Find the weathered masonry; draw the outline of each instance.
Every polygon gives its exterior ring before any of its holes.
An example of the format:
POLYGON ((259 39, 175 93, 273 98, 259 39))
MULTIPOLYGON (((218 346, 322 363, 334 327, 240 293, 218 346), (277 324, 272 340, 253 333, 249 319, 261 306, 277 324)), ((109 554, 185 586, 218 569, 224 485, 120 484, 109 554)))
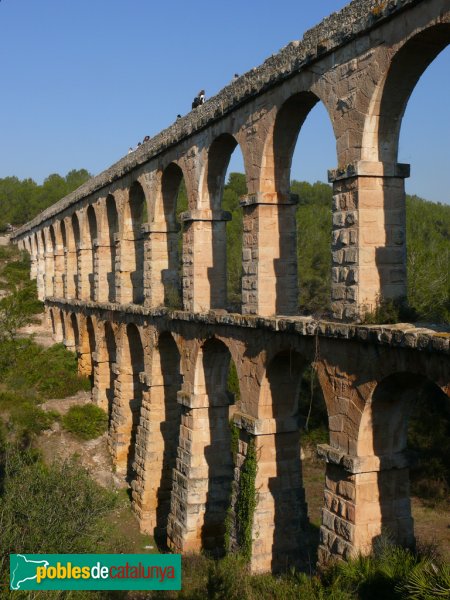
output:
POLYGON ((258 466, 256 477, 257 502, 252 525, 252 570, 277 570, 303 561, 306 514, 299 447, 298 389, 305 366, 313 364, 326 400, 331 444, 318 449, 327 463, 320 551, 321 559, 368 551, 385 528, 401 543, 412 544, 414 536, 410 507, 406 437, 408 412, 417 393, 450 395, 449 335, 405 325, 367 327, 353 323, 380 298, 402 298, 406 292, 404 180, 410 167, 396 163, 401 119, 411 91, 426 67, 450 41, 450 0, 356 0, 258 67, 236 80, 209 101, 16 231, 15 240, 31 254, 32 269, 56 339, 78 352, 80 371, 92 376, 94 401, 109 411, 109 442, 115 466, 131 484, 134 506, 143 530, 165 536, 170 546, 179 551, 222 548, 232 489, 238 484, 249 446, 255 449, 258 466), (328 174, 333 185, 332 292, 333 324, 297 316, 295 199, 289 192, 291 158, 299 130, 316 102, 325 104, 336 136, 336 166, 328 174), (229 216, 220 206, 229 157, 238 144, 244 157, 248 195, 242 199, 243 223, 242 315, 226 313, 226 223, 229 216), (190 209, 182 215, 182 273, 178 269, 176 197, 184 177, 190 209), (237 368, 240 398, 229 397, 226 379, 231 359, 237 368), (182 311, 165 308, 174 290, 182 289, 182 311), (228 420, 232 419, 238 434, 234 454, 228 420))

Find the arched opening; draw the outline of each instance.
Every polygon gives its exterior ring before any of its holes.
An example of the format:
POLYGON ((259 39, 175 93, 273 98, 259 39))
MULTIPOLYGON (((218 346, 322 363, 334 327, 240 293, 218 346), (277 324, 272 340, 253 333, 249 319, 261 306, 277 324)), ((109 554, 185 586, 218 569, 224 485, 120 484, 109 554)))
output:
POLYGON ((80 277, 78 255, 78 251, 80 247, 80 229, 78 215, 74 212, 71 218, 71 224, 73 240, 73 246, 68 256, 70 263, 70 271, 69 271, 72 281, 71 288, 73 284, 73 293, 75 298, 80 298, 80 283, 81 285, 80 277))
POLYGON ((38 264, 37 273, 37 282, 38 296, 40 300, 44 299, 46 292, 46 285, 45 252, 45 241, 43 231, 42 229, 37 232, 36 236, 37 240, 37 260, 38 264))
POLYGON ((107 365, 107 373, 108 377, 107 380, 108 383, 105 391, 107 404, 106 410, 108 415, 108 424, 111 425, 112 410, 115 392, 115 384, 116 376, 114 367, 117 360, 117 348, 115 335, 111 323, 107 322, 105 324, 105 343, 107 355, 106 357, 107 365))
MULTIPOLYGON (((421 31, 405 43, 393 57, 386 73, 374 92, 366 121, 361 152, 363 160, 381 162, 385 173, 384 182, 366 199, 372 214, 378 209, 376 232, 373 226, 373 219, 364 228, 370 229, 374 256, 372 268, 368 275, 371 281, 378 279, 379 296, 385 301, 397 305, 397 320, 422 320, 447 321, 449 316, 448 291, 448 278, 442 282, 442 270, 448 274, 449 241, 442 234, 442 220, 448 220, 446 207, 432 205, 418 198, 405 196, 405 178, 409 177, 409 165, 398 164, 399 139, 405 113, 412 93, 425 71, 450 42, 450 24, 441 23, 421 31)), ((448 187, 445 174, 448 169, 448 159, 441 173, 434 173, 429 161, 433 161, 433 154, 448 157, 447 137, 444 130, 449 131, 447 104, 442 109, 444 116, 441 124, 437 111, 433 110, 437 97, 446 95, 433 90, 428 90, 419 110, 414 110, 414 101, 411 105, 413 120, 412 130, 419 131, 425 124, 430 113, 439 125, 437 137, 425 131, 415 139, 411 139, 402 154, 409 162, 415 152, 421 157, 418 162, 430 165, 421 175, 428 192, 439 180, 442 193, 448 198, 448 187)), ((412 172, 421 166, 412 160, 412 172)), ((439 84, 443 81, 441 71, 439 84)), ((365 207, 365 196, 361 204, 365 207)))
MULTIPOLYGON (((360 540, 361 551, 370 552, 375 540, 382 535, 386 535, 398 544, 411 547, 415 544, 414 527, 411 509, 410 478, 410 468, 412 463, 413 481, 417 484, 414 491, 420 496, 425 491, 422 486, 431 484, 432 493, 437 482, 442 488, 443 496, 447 497, 450 480, 450 463, 448 459, 450 424, 450 400, 439 387, 424 376, 411 373, 401 372, 389 376, 378 383, 363 413, 358 434, 357 452, 361 460, 374 465, 370 472, 355 476, 357 504, 355 508, 358 525, 368 531, 368 535, 360 540), (437 479, 433 481, 433 469, 439 473, 437 479)), ((426 526, 420 530, 426 534, 426 526)))
POLYGON ((70 338, 71 344, 69 345, 73 346, 73 351, 78 352, 80 345, 80 338, 77 318, 75 314, 71 312, 70 318, 71 332, 70 330, 71 336, 71 340, 70 338))
POLYGON ((116 235, 119 231, 119 224, 118 213, 115 199, 113 195, 109 194, 106 200, 106 210, 109 245, 109 257, 107 269, 108 301, 112 302, 116 302, 116 235))
MULTIPOLYGON (((295 213, 294 233, 297 239, 296 254, 296 264, 290 264, 290 268, 296 273, 297 295, 295 303, 296 312, 304 314, 325 314, 330 310, 331 292, 332 190, 327 181, 327 168, 336 164, 336 143, 330 118, 324 105, 313 92, 300 92, 287 100, 280 109, 276 119, 273 136, 273 165, 275 190, 281 199, 293 194, 292 200, 298 198, 295 213)), ((271 163, 268 156, 267 163, 268 168, 271 163)), ((288 233, 286 225, 283 230, 288 233)))
POLYGON ((161 179, 161 195, 160 202, 157 202, 155 216, 155 228, 159 235, 155 237, 152 247, 152 261, 155 254, 154 270, 155 276, 151 279, 157 286, 160 279, 162 286, 163 303, 170 308, 179 308, 183 307, 182 290, 183 264, 182 260, 183 248, 183 230, 180 218, 181 213, 187 210, 188 202, 186 188, 181 168, 174 163, 170 163, 163 172, 161 179))
POLYGON ((89 300, 96 300, 96 287, 95 283, 96 275, 96 264, 97 242, 97 221, 94 207, 90 204, 87 210, 88 227, 90 240, 90 251, 91 255, 90 264, 90 272, 88 273, 89 289, 89 300))
POLYGON ((53 339, 56 339, 56 335, 57 331, 56 329, 56 325, 53 312, 52 310, 49 310, 51 326, 52 328, 52 333, 53 339))
POLYGON ((52 273, 52 277, 50 283, 50 291, 49 295, 57 297, 61 294, 60 284, 58 287, 57 283, 61 280, 61 265, 59 253, 59 249, 57 247, 55 230, 53 224, 49 228, 49 232, 50 242, 52 249, 52 259, 51 257, 52 267, 51 269, 52 273))
POLYGON ((120 407, 121 413, 119 419, 118 428, 120 437, 119 442, 121 452, 118 458, 119 468, 125 472, 129 484, 133 481, 136 475, 134 465, 136 445, 136 436, 142 404, 143 390, 140 374, 144 372, 144 355, 142 342, 138 328, 132 324, 127 324, 124 343, 120 377, 120 407))
POLYGON ((67 341, 66 340, 67 336, 66 335, 66 329, 64 313, 61 309, 59 312, 60 325, 62 333, 62 342, 68 345, 67 341))
POLYGON ((210 285, 210 308, 226 308, 231 312, 241 312, 242 296, 242 249, 243 219, 242 210, 239 203, 241 197, 247 193, 245 174, 233 171, 234 165, 243 166, 242 154, 235 138, 229 134, 222 134, 213 141, 209 150, 205 184, 206 188, 202 194, 208 201, 206 208, 215 211, 227 211, 217 213, 217 220, 212 222, 211 241, 210 246, 212 254, 210 258, 211 266, 208 270, 208 277, 210 285))
POLYGON ((258 503, 255 514, 254 526, 257 536, 267 541, 259 551, 258 564, 274 571, 285 571, 292 566, 305 568, 310 563, 311 557, 308 546, 308 519, 303 480, 302 465, 300 455, 299 400, 302 377, 306 362, 302 356, 293 350, 286 350, 277 354, 269 363, 261 387, 259 417, 273 421, 272 433, 256 436, 256 448, 258 455, 258 469, 255 486, 258 491, 258 503))
POLYGON ((138 435, 143 437, 145 446, 150 451, 144 459, 143 470, 145 480, 142 485, 144 491, 142 497, 136 497, 136 503, 140 505, 141 519, 141 528, 153 534, 160 547, 167 547, 167 527, 173 483, 173 471, 176 466, 179 431, 181 415, 181 407, 177 400, 177 392, 181 389, 182 377, 180 373, 180 354, 172 335, 165 331, 160 336, 152 355, 151 378, 152 383, 145 406, 145 420, 138 435), (155 451, 158 457, 155 461, 155 451), (151 460, 151 469, 148 468, 151 460))
POLYGON ((229 350, 223 342, 214 338, 207 341, 202 347, 198 355, 194 387, 196 396, 207 398, 206 409, 198 409, 208 424, 200 442, 203 447, 203 467, 205 471, 205 483, 203 508, 204 512, 203 519, 200 519, 202 547, 216 556, 222 555, 224 551, 226 514, 229 506, 234 470, 229 422, 233 410, 231 406, 234 401, 234 396, 228 391, 228 379, 231 357, 229 350))
POLYGON ((132 289, 132 302, 136 304, 141 304, 144 300, 144 242, 142 226, 148 220, 147 213, 147 205, 144 191, 139 181, 134 181, 130 188, 129 195, 129 206, 131 223, 129 225, 129 233, 132 237, 133 243, 133 248, 132 265, 130 262, 130 274, 132 289))
POLYGON ((91 383, 91 389, 94 385, 95 379, 95 375, 94 371, 95 367, 94 358, 94 354, 96 351, 96 343, 95 332, 93 322, 89 315, 86 319, 86 326, 88 342, 87 353, 85 354, 86 358, 86 367, 87 373, 91 383))
POLYGON ((62 274, 63 296, 65 298, 69 298, 69 282, 68 278, 69 256, 68 240, 65 221, 61 219, 60 224, 61 237, 63 248, 64 258, 62 274))

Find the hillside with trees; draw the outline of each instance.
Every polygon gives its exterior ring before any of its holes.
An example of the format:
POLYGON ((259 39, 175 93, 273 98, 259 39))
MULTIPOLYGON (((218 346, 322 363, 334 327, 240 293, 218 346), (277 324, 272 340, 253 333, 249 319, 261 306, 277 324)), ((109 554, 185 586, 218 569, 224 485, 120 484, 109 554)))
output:
POLYGON ((0 232, 5 231, 8 224, 15 226, 24 224, 46 208, 50 206, 80 186, 91 177, 90 173, 84 169, 72 170, 64 177, 57 174, 51 174, 44 181, 42 185, 37 184, 33 179, 29 178, 21 180, 14 176, 0 178, 0 232))

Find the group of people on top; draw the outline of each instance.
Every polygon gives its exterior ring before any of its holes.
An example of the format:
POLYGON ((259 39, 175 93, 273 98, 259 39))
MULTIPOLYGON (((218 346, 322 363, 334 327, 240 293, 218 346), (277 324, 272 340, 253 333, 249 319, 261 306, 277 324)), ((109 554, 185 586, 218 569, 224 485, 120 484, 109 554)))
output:
MULTIPOLYGON (((192 110, 204 104, 205 100, 205 90, 200 90, 198 94, 194 98, 192 104, 192 110)), ((146 135, 143 140, 143 142, 139 142, 135 148, 131 147, 129 148, 128 153, 129 154, 133 152, 139 148, 143 143, 145 143, 151 139, 150 136, 146 135)), ((235 74, 233 79, 237 79, 239 77, 238 74, 235 74)), ((181 118, 181 114, 177 114, 177 120, 181 118)))

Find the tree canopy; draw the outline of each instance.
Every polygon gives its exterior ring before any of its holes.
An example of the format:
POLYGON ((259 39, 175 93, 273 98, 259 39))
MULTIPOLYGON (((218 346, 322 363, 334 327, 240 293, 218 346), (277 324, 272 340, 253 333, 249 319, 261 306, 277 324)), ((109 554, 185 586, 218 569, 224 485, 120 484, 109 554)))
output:
POLYGON ((29 178, 21 180, 14 176, 0 179, 0 231, 5 231, 7 224, 20 225, 30 220, 40 212, 53 204, 81 185, 91 177, 90 173, 85 169, 79 170, 72 170, 64 177, 56 173, 48 176, 44 181, 42 185, 38 185, 33 179, 29 178))

